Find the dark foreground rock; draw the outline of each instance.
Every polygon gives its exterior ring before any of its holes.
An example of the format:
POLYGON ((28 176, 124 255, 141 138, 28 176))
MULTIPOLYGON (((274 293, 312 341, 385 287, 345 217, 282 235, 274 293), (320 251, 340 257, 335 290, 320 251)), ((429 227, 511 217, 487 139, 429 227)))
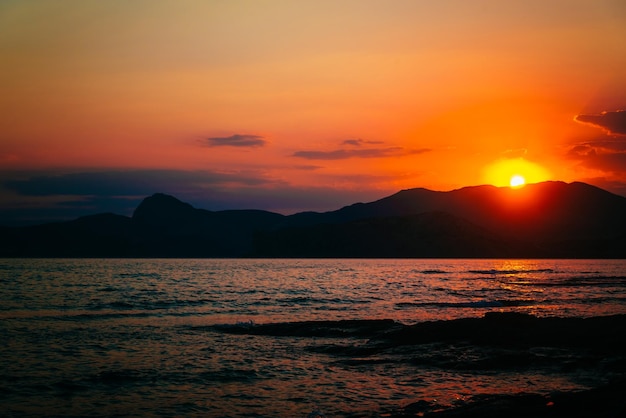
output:
POLYGON ((531 394, 479 396, 460 406, 452 408, 442 408, 437 405, 422 401, 407 405, 401 412, 390 414, 390 418, 407 418, 420 417, 443 418, 589 418, 621 418, 626 417, 626 380, 621 380, 604 386, 586 391, 567 393, 556 393, 548 395, 531 394))
POLYGON ((517 347, 554 346, 599 347, 605 349, 624 349, 626 345, 626 333, 622 332, 626 327, 626 315, 620 315, 586 318, 538 318, 532 315, 510 312, 506 313, 489 312, 482 318, 467 318, 448 321, 432 321, 404 327, 374 338, 395 345, 412 345, 436 342, 445 342, 464 341, 472 344, 517 347))
POLYGON ((618 315, 584 318, 539 318, 532 315, 512 312, 488 312, 483 318, 465 318, 452 320, 430 321, 408 326, 389 320, 358 320, 308 321, 264 324, 244 323, 214 326, 213 329, 226 333, 277 336, 318 337, 352 337, 369 338, 368 344, 377 346, 384 350, 386 347, 459 342, 476 345, 521 348, 541 346, 560 347, 578 347, 599 348, 605 350, 626 350, 626 315, 618 315))
POLYGON ((585 318, 539 318, 526 314, 493 312, 479 318, 468 318, 446 321, 434 321, 405 325, 389 320, 316 321, 263 324, 246 323, 211 327, 215 331, 228 333, 311 338, 313 343, 306 350, 328 355, 330 362, 342 367, 370 367, 401 364, 421 370, 450 370, 477 375, 503 373, 547 374, 593 382, 584 386, 597 386, 591 390, 563 393, 549 393, 549 390, 539 388, 537 393, 498 394, 476 396, 456 405, 439 405, 422 400, 417 400, 388 413, 389 417, 466 417, 557 418, 598 417, 609 418, 626 417, 626 315, 619 315, 585 318))

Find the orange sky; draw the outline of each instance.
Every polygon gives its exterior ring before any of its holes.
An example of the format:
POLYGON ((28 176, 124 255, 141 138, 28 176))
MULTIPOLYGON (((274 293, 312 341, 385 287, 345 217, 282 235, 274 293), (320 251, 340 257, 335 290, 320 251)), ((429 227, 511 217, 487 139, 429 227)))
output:
POLYGON ((552 180, 583 181, 626 195, 626 111, 626 73, 626 4, 623 0, 423 1, 278 1, 136 0, 131 2, 6 0, 0 3, 0 112, 0 224, 20 211, 54 207, 60 217, 63 208, 74 208, 76 213, 135 206, 137 199, 156 192, 167 192, 207 209, 254 207, 289 213, 301 210, 332 210, 353 202, 374 200, 405 188, 422 187, 440 191, 486 183, 505 185, 515 169, 532 181, 552 180))

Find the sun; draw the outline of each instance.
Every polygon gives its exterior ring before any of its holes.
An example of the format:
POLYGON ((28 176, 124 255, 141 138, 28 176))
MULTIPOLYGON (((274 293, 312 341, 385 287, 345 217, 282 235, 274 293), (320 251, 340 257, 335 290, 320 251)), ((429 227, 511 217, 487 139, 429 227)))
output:
POLYGON ((511 188, 519 188, 524 186, 526 182, 524 177, 520 175, 513 175, 510 179, 509 183, 511 188))
POLYGON ((483 170, 483 180, 486 184, 490 184, 499 187, 505 187, 520 188, 527 184, 536 183, 550 180, 552 176, 549 171, 537 164, 522 158, 510 159, 502 158, 486 166, 483 170))

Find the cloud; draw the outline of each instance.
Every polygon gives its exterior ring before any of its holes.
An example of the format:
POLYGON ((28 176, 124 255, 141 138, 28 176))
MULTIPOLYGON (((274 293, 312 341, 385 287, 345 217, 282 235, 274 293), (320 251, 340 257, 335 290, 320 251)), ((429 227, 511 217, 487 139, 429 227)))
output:
POLYGON ((295 157, 313 160, 339 160, 353 158, 377 158, 399 156, 403 156, 430 152, 431 150, 426 148, 420 149, 407 149, 400 147, 389 147, 387 148, 351 149, 341 149, 329 151, 297 151, 292 155, 295 157))
POLYGON ((322 166, 316 165, 296 165, 292 167, 297 170, 310 171, 314 171, 323 168, 322 166))
POLYGON ((576 121, 594 126, 605 130, 607 134, 618 135, 626 135, 626 110, 619 110, 615 111, 605 111, 599 114, 582 114, 575 117, 576 121))
POLYGON ((107 171, 68 173, 55 174, 50 173, 28 176, 24 178, 11 179, 1 182, 5 187, 21 195, 32 196, 49 196, 53 195, 76 196, 145 196, 156 192, 181 191, 201 186, 205 187, 223 184, 236 184, 252 186, 259 186, 269 181, 257 172, 238 172, 228 173, 204 171, 164 170, 113 170, 107 171))
POLYGON ((205 139, 207 145, 214 147, 219 146, 247 147, 257 147, 264 146, 267 142, 262 136, 254 135, 247 135, 235 134, 228 137, 210 137, 205 139))
POLYGON ((583 166, 597 170, 619 174, 626 175, 626 139, 620 136, 613 139, 606 139, 606 137, 596 140, 580 143, 573 146, 568 150, 567 156, 572 159, 579 160, 583 166))
POLYGON ((626 138, 616 137, 613 139, 604 137, 597 139, 579 143, 573 146, 569 151, 570 154, 581 155, 586 155, 592 152, 598 154, 610 154, 626 152, 626 138))
POLYGON ((258 171, 219 172, 172 170, 110 170, 104 171, 66 173, 52 172, 29 172, 5 171, 0 173, 0 225, 15 225, 32 224, 71 219, 92 214, 110 212, 130 216, 141 200, 146 197, 158 192, 167 193, 196 206, 212 210, 242 208, 237 205, 238 191, 268 188, 280 188, 286 184, 282 181, 271 178, 258 171))
POLYGON ((571 157, 586 157, 592 155, 596 155, 596 152, 594 147, 587 144, 581 144, 573 147, 568 151, 568 155, 571 157))
MULTIPOLYGON (((242 209, 260 209, 283 213, 291 213, 308 210, 324 211, 336 209, 360 201, 372 201, 380 198, 385 194, 376 188, 300 187, 293 186, 282 180, 271 177, 261 171, 222 172, 171 170, 111 170, 95 172, 59 173, 3 171, 0 175, 0 225, 21 225, 73 219, 82 216, 107 212, 130 216, 143 198, 158 192, 170 194, 196 207, 211 210, 242 209)), ((343 179, 350 184, 363 179, 343 179)))
POLYGON ((345 140, 341 143, 344 145, 361 146, 369 144, 381 144, 384 142, 380 141, 366 141, 362 139, 356 138, 358 139, 351 139, 345 140))
POLYGON ((584 166, 605 172, 610 172, 615 174, 626 175, 626 153, 597 154, 595 151, 591 151, 584 155, 578 154, 577 158, 579 159, 584 166))

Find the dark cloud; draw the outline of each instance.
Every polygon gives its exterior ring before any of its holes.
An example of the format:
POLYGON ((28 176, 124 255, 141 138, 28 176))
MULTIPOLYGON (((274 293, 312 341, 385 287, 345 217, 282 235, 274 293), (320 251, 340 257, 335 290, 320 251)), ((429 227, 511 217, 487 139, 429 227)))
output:
POLYGON ((158 192, 170 194, 195 205, 202 203, 202 207, 209 209, 216 209, 230 208, 227 195, 231 189, 251 189, 265 187, 279 187, 285 183, 268 178, 259 172, 239 172, 227 173, 204 171, 162 170, 135 170, 123 171, 112 170, 108 171, 68 173, 43 173, 5 172, 0 173, 0 218, 0 224, 27 224, 47 222, 53 220, 65 220, 96 213, 111 212, 130 216, 137 205, 143 198, 158 192))
POLYGON ((401 147, 389 147, 387 148, 343 149, 328 151, 298 151, 293 154, 294 157, 315 160, 339 160, 353 158, 375 158, 410 155, 430 152, 430 149, 405 149, 401 147))
POLYGON ((222 146, 245 147, 258 147, 266 145, 266 140, 262 136, 254 135, 247 135, 235 134, 228 137, 214 137, 206 138, 207 145, 212 146, 222 146))
POLYGON ((369 144, 381 144, 384 142, 380 141, 366 141, 362 139, 349 139, 342 142, 343 145, 361 146, 369 144))
POLYGON ((578 158, 584 166, 608 173, 612 173, 620 175, 626 175, 626 153, 621 153, 599 154, 592 150, 585 155, 578 154, 578 158))
POLYGON ((242 209, 261 209, 288 214, 306 210, 321 211, 333 210, 356 202, 377 200, 386 194, 379 190, 357 189, 353 190, 335 189, 324 187, 295 187, 257 171, 227 173, 203 171, 163 170, 135 170, 129 171, 111 170, 98 172, 56 173, 29 173, 4 171, 0 176, 0 225, 22 225, 74 219, 80 216, 109 212, 130 216, 143 198, 158 192, 170 194, 196 207, 211 210, 242 209))
POLYGON ((606 172, 626 175, 626 139, 620 136, 613 139, 608 139, 605 137, 600 139, 577 144, 568 149, 567 157, 580 161, 580 163, 585 167, 606 172))
POLYGON ((5 209, 0 206, 0 224, 7 225, 29 225, 68 220, 74 219, 83 216, 101 213, 114 213, 122 215, 130 216, 134 210, 139 204, 143 198, 143 197, 78 197, 74 200, 69 200, 65 197, 62 197, 56 201, 50 202, 48 198, 45 203, 34 205, 20 209, 9 208, 5 209))
POLYGON ((616 137, 613 139, 607 139, 605 138, 592 141, 585 143, 586 146, 592 147, 600 152, 613 153, 626 152, 626 138, 616 137))
POLYGON ((314 171, 323 168, 322 166, 316 165, 297 165, 293 166, 294 169, 306 171, 314 171))
POLYGON ((36 175, 24 178, 2 181, 3 186, 21 195, 32 196, 71 195, 92 196, 138 196, 151 194, 158 191, 165 192, 172 190, 184 190, 201 186, 219 185, 224 183, 256 186, 268 182, 258 172, 250 172, 224 173, 204 171, 158 170, 135 170, 125 171, 86 172, 36 175))
POLYGON ((608 134, 619 135, 626 135, 626 110, 618 110, 616 111, 605 111, 599 114, 583 114, 576 116, 575 120, 579 122, 589 124, 605 130, 608 134))
POLYGON ((611 138, 604 137, 598 139, 580 143, 572 147, 569 151, 570 155, 607 154, 613 154, 626 152, 626 138, 617 137, 611 138))
POLYGON ((580 158, 586 157, 592 155, 596 155, 595 148, 587 144, 580 144, 582 145, 577 145, 573 147, 568 151, 568 155, 571 157, 582 157, 580 158))

